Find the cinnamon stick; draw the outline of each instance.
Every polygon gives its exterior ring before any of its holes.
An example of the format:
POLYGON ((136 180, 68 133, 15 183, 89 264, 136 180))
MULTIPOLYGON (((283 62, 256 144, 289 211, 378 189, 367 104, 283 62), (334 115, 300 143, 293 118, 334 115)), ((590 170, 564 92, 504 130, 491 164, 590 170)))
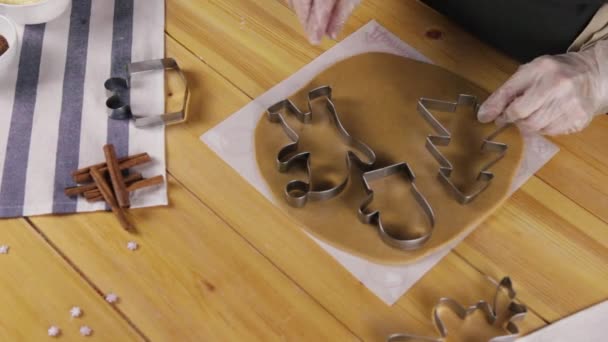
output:
POLYGON ((127 185, 143 179, 143 177, 141 173, 137 172, 133 172, 128 175, 129 176, 124 177, 124 180, 127 185))
POLYGON ((103 197, 100 192, 99 189, 95 188, 95 189, 84 192, 83 195, 87 200, 89 200, 93 198, 99 197, 99 196, 103 197))
MULTIPOLYGON (((82 192, 82 194, 89 202, 93 201, 95 201, 91 199, 102 200, 103 200, 101 193, 95 184, 93 184, 95 188, 82 192)), ((143 179, 141 173, 134 172, 125 177, 124 178, 125 183, 127 186, 127 191, 129 186, 143 179)), ((83 187, 85 186, 80 186, 83 187)))
MULTIPOLYGON (((150 157, 147 153, 142 153, 127 158, 120 162, 119 163, 119 169, 122 171, 133 167, 139 165, 152 161, 150 157)), ((80 184, 83 183, 91 182, 92 178, 89 171, 85 173, 81 172, 74 172, 72 175, 73 181, 80 184)), ((103 176, 108 170, 106 163, 103 163, 92 166, 99 169, 98 170, 103 176), (98 166, 102 164, 104 166, 98 166)))
POLYGON ((158 175, 147 179, 145 179, 135 182, 127 187, 127 190, 130 192, 143 188, 148 187, 155 185, 161 184, 164 182, 164 178, 162 175, 158 175))
MULTIPOLYGON (((66 188, 64 192, 66 196, 76 196, 81 194, 86 195, 86 193, 92 191, 96 191, 99 195, 99 191, 95 183, 78 186, 66 188)), ((123 178, 127 186, 136 181, 143 180, 142 174, 137 172, 134 172, 123 178)))
POLYGON ((96 202, 103 201, 104 199, 102 195, 100 193, 98 196, 87 198, 85 199, 89 202, 96 202))
POLYGON ((103 148, 107 166, 115 196, 120 207, 123 208, 128 208, 130 205, 129 196, 123 176, 119 168, 119 164, 118 162, 114 145, 110 144, 106 144, 103 148))
POLYGON ((81 186, 69 187, 64 190, 65 195, 70 197, 79 195, 91 190, 93 190, 97 188, 96 184, 92 183, 93 184, 89 184, 81 186))
POLYGON ((113 212, 116 216, 122 227, 126 230, 130 230, 132 227, 128 221, 125 214, 123 209, 118 205, 117 201, 112 192, 112 190, 106 181, 99 169, 94 167, 90 169, 90 173, 100 192, 104 199, 108 204, 113 212))
MULTIPOLYGON (((106 167, 106 162, 102 162, 102 163, 95 164, 90 166, 79 169, 72 172, 72 176, 74 177, 80 174, 89 174, 91 168, 102 168, 106 167)), ((125 157, 123 157, 118 159, 119 164, 131 159, 134 159, 148 154, 146 153, 142 153, 134 155, 125 157)))

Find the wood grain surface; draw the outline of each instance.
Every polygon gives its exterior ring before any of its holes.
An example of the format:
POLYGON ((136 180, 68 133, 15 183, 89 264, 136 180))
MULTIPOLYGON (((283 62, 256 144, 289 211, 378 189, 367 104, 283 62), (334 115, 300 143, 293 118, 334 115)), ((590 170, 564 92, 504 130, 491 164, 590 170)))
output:
MULTIPOLYGON (((302 232, 297 223, 263 197, 198 139, 200 135, 336 43, 325 39, 317 48, 308 45, 296 18, 284 3, 276 0, 167 0, 166 54, 177 59, 188 79, 193 94, 188 123, 167 128, 168 171, 170 206, 127 211, 137 233, 123 231, 110 212, 0 221, 0 244, 11 245, 8 255, 0 255, 0 341, 42 341, 50 324, 62 327, 61 341, 82 340, 77 328, 88 324, 95 332, 87 339, 102 341, 226 341, 230 340, 265 341, 381 341, 390 333, 406 331, 426 335, 435 334, 430 320, 432 307, 441 296, 450 296, 466 304, 492 295, 493 281, 510 274, 522 301, 531 311, 520 327, 527 333, 608 298, 608 151, 604 148, 608 118, 599 118, 582 134, 552 139, 562 148, 559 154, 469 237, 435 267, 392 307, 384 304, 302 232), (72 319, 67 311, 76 304, 86 312, 82 318, 72 319), (103 300, 103 294, 116 293, 120 300, 113 306, 103 300), (139 243, 139 249, 131 252, 126 246, 130 240, 139 243)), ((347 23, 343 38, 373 18, 438 64, 473 81, 492 92, 518 67, 516 63, 475 39, 442 16, 416 1, 388 0, 364 0, 347 23), (425 34, 430 29, 441 30, 442 38, 434 41, 425 34)))

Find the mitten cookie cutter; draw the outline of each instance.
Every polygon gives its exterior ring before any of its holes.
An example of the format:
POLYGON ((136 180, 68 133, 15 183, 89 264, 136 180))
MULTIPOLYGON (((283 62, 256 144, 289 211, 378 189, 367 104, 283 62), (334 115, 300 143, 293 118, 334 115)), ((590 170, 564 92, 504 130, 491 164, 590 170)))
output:
POLYGON ((497 286, 492 305, 484 301, 480 301, 474 305, 469 307, 464 307, 453 299, 445 297, 440 299, 438 303, 433 310, 433 321, 440 336, 439 338, 417 336, 405 333, 400 333, 391 335, 387 338, 387 342, 410 342, 418 341, 443 342, 448 336, 448 331, 444 323, 441 319, 439 311, 444 308, 453 312, 463 321, 470 315, 480 309, 484 314, 488 324, 494 325, 501 314, 497 312, 498 298, 500 294, 506 291, 510 302, 506 310, 509 318, 503 328, 508 334, 491 338, 488 342, 510 342, 515 341, 520 333, 516 323, 524 318, 527 313, 526 306, 515 302, 516 293, 509 277, 504 277, 497 286))
POLYGON ((417 110, 422 116, 432 127, 436 133, 427 136, 426 141, 426 147, 440 165, 438 176, 459 203, 464 204, 470 203, 474 199, 488 187, 495 175, 489 169, 506 155, 508 149, 508 145, 493 140, 511 124, 504 125, 483 139, 481 146, 481 152, 488 152, 497 153, 497 156, 484 166, 481 169, 477 177, 479 184, 475 189, 468 193, 464 193, 451 181, 450 177, 453 170, 453 166, 449 160, 440 152, 437 146, 447 146, 451 141, 451 133, 432 115, 431 110, 435 110, 445 112, 456 112, 458 106, 462 105, 471 106, 476 114, 480 106, 477 99, 474 95, 459 94, 456 102, 452 102, 426 98, 420 98, 417 105, 417 110))
POLYGON ((420 248, 430 239, 435 223, 435 215, 432 207, 426 199, 418 189, 415 183, 415 176, 413 171, 407 163, 399 163, 393 165, 363 173, 363 181, 367 195, 361 204, 358 211, 360 221, 367 224, 371 224, 375 225, 382 240, 389 246, 403 250, 414 250, 420 248), (425 213, 429 221, 430 228, 425 233, 418 237, 412 238, 402 238, 394 235, 385 229, 381 217, 381 212, 378 210, 371 212, 366 212, 366 208, 372 203, 374 196, 374 192, 370 185, 372 181, 391 176, 396 174, 401 174, 410 182, 412 193, 420 206, 425 213))
POLYGON ((338 113, 332 99, 332 88, 328 86, 323 86, 312 90, 308 94, 308 112, 302 112, 291 100, 286 99, 275 104, 268 108, 267 115, 269 121, 280 123, 285 133, 292 142, 282 147, 277 155, 276 162, 279 172, 286 172, 293 166, 295 162, 302 161, 306 162, 307 181, 293 180, 287 183, 284 192, 288 204, 295 207, 302 207, 309 201, 318 201, 330 199, 340 194, 348 184, 350 174, 346 176, 342 182, 330 188, 321 190, 314 190, 310 183, 312 174, 310 160, 310 152, 297 152, 300 137, 289 125, 281 113, 284 111, 295 116, 299 122, 306 124, 311 122, 313 113, 312 106, 313 101, 320 98, 325 98, 327 110, 329 111, 331 120, 344 142, 362 153, 366 160, 362 160, 352 151, 347 152, 346 161, 349 171, 353 161, 365 169, 370 168, 375 162, 376 156, 373 150, 362 142, 354 138, 349 134, 340 121, 338 113))
POLYGON ((117 77, 109 78, 104 84, 108 98, 106 102, 109 117, 118 120, 126 120, 133 119, 135 126, 139 128, 144 127, 160 125, 167 125, 185 122, 187 118, 187 109, 189 105, 190 93, 186 78, 176 61, 172 58, 166 58, 162 59, 149 60, 127 64, 127 78, 117 77), (178 74, 184 85, 184 100, 180 110, 169 113, 147 115, 132 113, 128 99, 130 95, 131 78, 137 74, 158 70, 173 71, 178 74))

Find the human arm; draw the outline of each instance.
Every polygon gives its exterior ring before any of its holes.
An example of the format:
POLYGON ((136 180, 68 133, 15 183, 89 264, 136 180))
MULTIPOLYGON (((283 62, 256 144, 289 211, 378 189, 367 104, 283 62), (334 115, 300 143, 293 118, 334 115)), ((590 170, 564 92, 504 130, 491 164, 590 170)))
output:
POLYGON ((311 44, 316 45, 320 43, 322 38, 326 35, 333 39, 337 39, 337 37, 349 16, 360 2, 360 0, 288 0, 290 7, 294 10, 306 33, 311 44))
POLYGON ((581 52, 574 52, 553 56, 542 56, 520 67, 514 75, 489 97, 479 109, 478 118, 481 122, 495 121, 499 124, 507 122, 514 122, 524 131, 538 132, 548 135, 570 134, 583 130, 595 116, 608 112, 608 41, 604 40, 581 52))

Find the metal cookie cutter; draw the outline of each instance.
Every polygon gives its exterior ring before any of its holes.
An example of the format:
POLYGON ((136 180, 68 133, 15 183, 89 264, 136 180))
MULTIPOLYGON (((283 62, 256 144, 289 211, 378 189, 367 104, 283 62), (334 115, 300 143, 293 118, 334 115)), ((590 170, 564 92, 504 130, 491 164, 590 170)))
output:
POLYGON ((516 324, 524 318, 527 313, 527 308, 523 305, 515 302, 516 293, 509 277, 504 277, 497 286, 492 305, 484 301, 480 301, 476 304, 467 308, 463 307, 456 301, 450 298, 441 298, 433 310, 433 321, 440 336, 438 338, 418 336, 404 333, 394 334, 387 338, 387 342, 423 341, 436 342, 443 342, 448 336, 448 330, 441 319, 439 311, 444 308, 453 312, 463 321, 470 315, 480 309, 484 314, 488 324, 493 325, 502 322, 498 320, 504 314, 508 315, 506 323, 502 328, 509 334, 491 338, 488 342, 510 342, 515 341, 519 334, 519 329, 516 324), (509 304, 504 312, 498 312, 498 302, 499 294, 506 292, 509 300, 509 304))
POLYGON ((172 58, 164 58, 166 59, 149 60, 127 64, 127 78, 116 77, 110 78, 104 83, 108 97, 106 104, 109 117, 113 119, 122 120, 133 119, 136 127, 145 127, 165 124, 166 125, 184 122, 187 118, 187 110, 190 98, 190 93, 185 76, 175 60, 172 58), (184 100, 180 110, 174 112, 155 115, 150 115, 136 114, 132 113, 130 103, 124 98, 129 98, 131 79, 135 74, 159 70, 167 70, 176 72, 181 79, 184 85, 184 100))
POLYGON ((451 180, 450 177, 453 170, 453 166, 449 160, 440 152, 437 146, 447 146, 451 141, 451 133, 432 115, 431 110, 447 112, 455 112, 458 106, 463 105, 470 106, 477 112, 479 105, 476 97, 471 95, 459 94, 456 102, 451 102, 425 98, 420 98, 417 105, 417 110, 423 117, 433 128, 436 133, 435 135, 428 135, 426 141, 426 147, 438 162, 440 164, 438 176, 458 201, 462 204, 467 204, 473 200, 488 187, 494 175, 489 169, 506 155, 508 148, 506 144, 493 141, 497 135, 498 135, 510 125, 505 125, 499 128, 487 137, 483 139, 481 146, 481 151, 496 153, 496 157, 484 166, 481 169, 477 177, 478 185, 475 189, 467 193, 462 192, 451 180))
POLYGON ((433 209, 426 199, 418 189, 415 183, 415 176, 412 170, 407 163, 400 163, 386 167, 370 171, 363 174, 363 181, 367 195, 358 210, 359 218, 363 223, 375 225, 382 240, 389 246, 404 250, 413 250, 422 247, 428 240, 431 236, 435 223, 435 217, 433 209), (388 232, 383 225, 380 211, 366 212, 367 207, 373 202, 374 192, 370 186, 370 182, 382 178, 394 175, 396 174, 402 174, 411 184, 412 193, 420 206, 428 218, 430 227, 423 235, 415 238, 409 239, 397 237, 388 232))
POLYGON ((311 169, 310 152, 306 151, 298 152, 299 136, 287 123, 282 113, 284 111, 295 116, 300 122, 307 124, 311 122, 313 113, 312 106, 313 101, 320 98, 325 98, 327 108, 330 114, 330 118, 344 142, 355 150, 362 152, 366 160, 362 160, 352 151, 347 151, 346 162, 349 170, 353 161, 365 169, 369 168, 375 163, 376 155, 370 147, 352 137, 346 130, 342 124, 332 99, 332 88, 328 86, 323 86, 312 90, 308 94, 308 112, 302 112, 291 100, 286 99, 275 104, 268 108, 267 113, 269 121, 280 123, 285 133, 292 142, 281 148, 276 159, 277 168, 281 172, 287 172, 297 161, 305 161, 308 181, 294 180, 287 183, 284 192, 288 203, 295 207, 303 207, 309 200, 313 201, 328 200, 340 194, 348 183, 350 174, 346 176, 343 181, 336 185, 327 189, 315 190, 310 183, 312 173, 311 169))

